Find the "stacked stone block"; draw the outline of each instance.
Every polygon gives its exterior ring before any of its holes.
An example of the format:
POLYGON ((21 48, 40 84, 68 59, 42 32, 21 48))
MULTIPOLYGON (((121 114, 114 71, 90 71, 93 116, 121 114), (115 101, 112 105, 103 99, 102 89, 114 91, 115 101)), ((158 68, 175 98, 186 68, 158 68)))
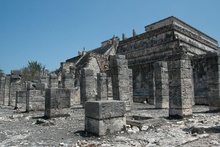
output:
POLYGON ((194 99, 193 86, 193 82, 192 71, 191 62, 189 58, 187 56, 183 58, 178 60, 170 61, 168 63, 169 85, 169 98, 170 96, 169 103, 169 116, 172 117, 176 117, 183 118, 183 117, 192 115, 192 100, 194 99))
POLYGON ((85 102, 90 101, 95 101, 96 99, 97 87, 96 83, 97 83, 96 79, 94 77, 94 70, 87 68, 83 68, 81 71, 80 88, 81 103, 84 107, 85 102))
POLYGON ((97 100, 107 100, 108 98, 107 83, 107 78, 106 73, 97 73, 97 100))
POLYGON ((10 99, 9 101, 10 97, 10 80, 11 76, 10 75, 6 75, 5 80, 4 94, 4 105, 9 105, 10 103, 10 99))
POLYGON ((130 111, 132 107, 133 101, 132 76, 132 70, 130 69, 128 69, 128 61, 126 60, 124 55, 116 55, 111 57, 111 62, 110 60, 112 82, 113 92, 113 98, 114 100, 118 100, 125 101, 126 103, 126 111, 130 111))
POLYGON ((111 100, 102 100, 100 101, 86 102, 85 109, 85 131, 92 133, 98 136, 101 136, 114 133, 120 131, 125 127, 126 123, 125 112, 126 112, 125 107, 125 102, 121 101, 111 100))
POLYGON ((27 109, 26 108, 27 104, 26 106, 27 96, 27 92, 29 91, 16 91, 16 96, 15 109, 19 109, 21 111, 26 111, 27 109))
POLYGON ((169 108, 169 90, 168 73, 167 62, 161 61, 159 61, 154 63, 154 67, 155 83, 155 108, 169 108))
POLYGON ((26 110, 27 112, 32 111, 43 111, 45 108, 45 99, 44 95, 41 90, 27 90, 26 99, 26 110))
POLYGON ((0 82, 1 82, 0 87, 0 104, 4 104, 4 93, 5 81, 5 77, 1 77, 1 81, 0 82))
POLYGON ((58 78, 56 74, 50 74, 49 79, 49 86, 47 87, 52 88, 58 88, 58 78))
POLYGON ((68 108, 70 108, 70 91, 69 89, 57 88, 49 88, 51 89, 46 89, 45 98, 45 117, 49 118, 56 117, 69 116, 68 112, 68 108))
POLYGON ((208 91, 208 95, 210 111, 219 111, 220 109, 220 56, 216 56, 218 55, 214 56, 208 57, 206 59, 208 66, 207 73, 208 91))

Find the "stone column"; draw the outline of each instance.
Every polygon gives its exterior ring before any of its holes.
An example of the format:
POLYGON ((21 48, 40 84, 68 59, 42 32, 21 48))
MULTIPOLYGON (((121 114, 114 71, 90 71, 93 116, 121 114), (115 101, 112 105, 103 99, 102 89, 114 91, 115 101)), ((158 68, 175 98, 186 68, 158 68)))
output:
POLYGON ((220 56, 210 56, 212 57, 207 57, 206 59, 208 66, 207 65, 208 69, 207 70, 208 94, 209 105, 210 111, 215 111, 220 110, 220 56))
POLYGON ((157 62, 155 62, 154 65, 155 84, 155 108, 169 108, 169 88, 168 75, 167 62, 161 61, 157 62))
POLYGON ((97 100, 106 100, 108 99, 107 82, 107 78, 106 73, 97 73, 97 100))
POLYGON ((0 82, 1 82, 0 89, 0 104, 3 104, 4 106, 4 96, 5 82, 5 77, 1 77, 1 81, 0 82))
POLYGON ((148 81, 149 83, 149 92, 148 103, 151 105, 155 105, 155 77, 153 69, 153 67, 149 67, 148 81))
POLYGON ((72 73, 62 73, 62 88, 66 88, 71 89, 74 87, 74 78, 72 73))
POLYGON ((96 101, 96 82, 97 82, 94 77, 94 70, 87 68, 83 68, 81 71, 80 88, 80 95, 81 103, 84 107, 85 102, 88 101, 96 101))
POLYGON ((58 78, 56 74, 51 74, 49 77, 49 86, 47 87, 52 88, 58 88, 58 78))
POLYGON ((111 57, 111 72, 112 80, 113 94, 113 98, 114 100, 118 100, 125 101, 126 103, 126 111, 130 111, 133 103, 133 89, 131 92, 132 87, 131 80, 132 70, 130 69, 128 69, 128 61, 126 60, 124 55, 116 55, 111 57))
POLYGON ((70 91, 69 89, 57 88, 53 88, 49 89, 46 89, 45 96, 45 116, 46 118, 59 117, 64 117, 69 116, 68 112, 68 108, 70 108, 70 91))
POLYGON ((5 80, 4 94, 4 105, 10 105, 10 99, 9 101, 10 93, 10 75, 6 75, 5 80))
POLYGON ((169 103, 169 117, 183 118, 184 116, 188 116, 192 115, 192 100, 194 99, 193 86, 193 80, 192 71, 191 62, 188 56, 184 57, 182 57, 182 58, 178 60, 170 61, 168 63, 169 85, 169 98, 170 96, 169 103))

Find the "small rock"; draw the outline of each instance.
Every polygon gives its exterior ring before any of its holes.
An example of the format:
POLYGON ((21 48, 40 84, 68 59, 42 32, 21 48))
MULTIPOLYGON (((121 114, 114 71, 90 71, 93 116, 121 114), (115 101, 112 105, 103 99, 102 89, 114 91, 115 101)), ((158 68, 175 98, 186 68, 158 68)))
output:
POLYGON ((67 146, 67 144, 63 143, 59 143, 60 146, 67 146))
POLYGON ((210 141, 209 143, 213 145, 218 145, 216 146, 220 145, 218 141, 214 140, 210 141))
POLYGON ((132 128, 132 132, 135 133, 139 132, 140 130, 137 126, 133 126, 132 128))
POLYGON ((147 131, 149 127, 147 126, 142 126, 141 129, 141 131, 147 131))

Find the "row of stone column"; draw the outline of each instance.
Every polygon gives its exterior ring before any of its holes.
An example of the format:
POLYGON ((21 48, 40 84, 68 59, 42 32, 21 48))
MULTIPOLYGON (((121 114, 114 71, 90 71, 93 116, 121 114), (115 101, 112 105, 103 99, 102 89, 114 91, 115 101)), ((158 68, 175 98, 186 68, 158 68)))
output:
MULTIPOLYGON (((173 60, 167 62, 165 61, 161 61, 154 63, 153 68, 155 68, 151 71, 151 79, 149 83, 150 87, 149 103, 154 104, 156 108, 169 108, 169 116, 173 116, 182 117, 192 115, 192 106, 194 103, 194 94, 193 71, 191 64, 191 60, 188 55, 184 57, 179 59, 173 60)), ((207 67, 207 74, 208 92, 208 96, 210 111, 220 110, 220 84, 219 86, 220 80, 220 57, 215 55, 213 56, 208 56, 203 59, 206 61, 207 67)))
POLYGON ((81 103, 84 105, 86 101, 107 100, 109 91, 108 93, 109 87, 108 89, 109 82, 113 83, 112 84, 112 88, 113 98, 114 100, 118 100, 125 101, 126 103, 126 111, 130 111, 133 101, 132 96, 133 98, 132 75, 132 70, 128 68, 128 63, 124 56, 122 55, 111 56, 110 65, 111 69, 110 73, 111 79, 112 81, 109 81, 109 79, 106 73, 98 73, 96 76, 93 69, 85 68, 84 67, 81 71, 80 90, 81 88, 81 103))

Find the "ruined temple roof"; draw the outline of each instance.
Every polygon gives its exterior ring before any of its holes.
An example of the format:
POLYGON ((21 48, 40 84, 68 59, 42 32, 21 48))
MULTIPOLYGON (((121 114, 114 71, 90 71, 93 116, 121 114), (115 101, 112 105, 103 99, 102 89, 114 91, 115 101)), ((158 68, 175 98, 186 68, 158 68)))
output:
POLYGON ((113 48, 114 50, 115 45, 117 46, 119 41, 118 37, 113 37, 113 38, 102 42, 102 46, 100 47, 86 52, 87 51, 83 51, 86 53, 85 54, 79 55, 77 56, 66 60, 66 62, 72 62, 76 64, 76 67, 81 67, 79 68, 86 67, 87 63, 89 63, 90 58, 92 57, 96 57, 97 61, 101 63, 102 61, 103 63, 103 59, 100 59, 105 57, 103 56, 107 56, 111 53, 109 53, 113 48), (117 40, 115 43, 115 39, 117 40))

